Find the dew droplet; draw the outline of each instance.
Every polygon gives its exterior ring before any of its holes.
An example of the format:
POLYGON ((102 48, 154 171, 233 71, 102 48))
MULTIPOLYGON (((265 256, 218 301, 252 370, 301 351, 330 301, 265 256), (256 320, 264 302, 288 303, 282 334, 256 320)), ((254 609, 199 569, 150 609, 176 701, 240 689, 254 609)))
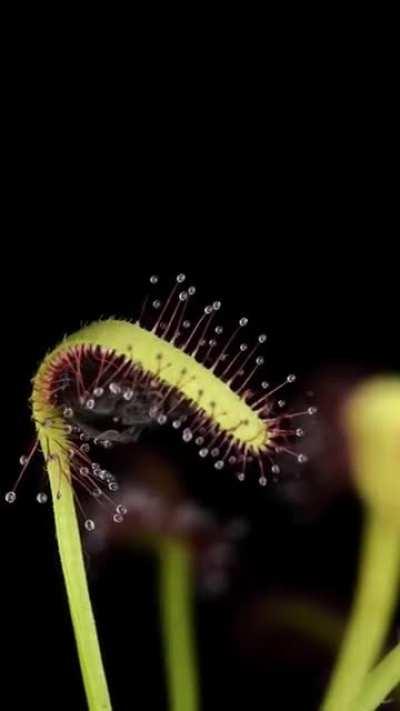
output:
POLYGON ((195 444, 200 446, 201 445, 204 443, 204 437, 203 437, 200 436, 195 439, 195 444))
POLYGON ((111 449, 112 447, 112 443, 111 441, 106 439, 102 441, 102 445, 104 449, 111 449))
POLYGON ((307 409, 307 414, 311 416, 317 413, 318 411, 317 407, 313 406, 312 406, 307 409))
POLYGON ((152 275, 151 277, 150 275, 150 280, 149 280, 151 284, 155 284, 158 283, 159 279, 160 278, 156 275, 152 275))
POLYGON ((102 490, 98 487, 95 488, 91 491, 93 497, 98 498, 102 495, 102 490))
POLYGON ((80 451, 84 453, 88 453, 90 450, 90 445, 86 443, 85 443, 80 446, 80 451))
POLYGON ((121 392, 121 388, 118 384, 118 383, 113 382, 109 384, 109 389, 112 395, 119 395, 121 392))
POLYGON ((210 451, 212 457, 214 457, 218 456, 220 451, 219 448, 215 448, 211 449, 211 453, 210 451))
POLYGON ((188 288, 188 294, 191 296, 195 294, 196 292, 196 287, 192 286, 188 288))
POLYGON ((182 273, 181 273, 177 275, 176 280, 179 283, 181 283, 185 281, 186 277, 186 275, 182 273))
POLYGON ((183 431, 182 437, 185 442, 188 442, 192 440, 193 436, 193 435, 190 429, 189 428, 185 428, 183 431))
POLYGON ((199 450, 199 456, 203 458, 205 458, 206 457, 208 453, 208 449, 207 448, 203 448, 199 450))
POLYGON ((258 338, 258 342, 261 343, 265 343, 267 339, 267 335, 265 334, 260 334, 258 338))
POLYGON ((86 408, 90 410, 92 410, 95 408, 95 404, 96 404, 94 399, 90 398, 89 398, 86 403, 86 408))
POLYGON ((41 504, 43 504, 47 502, 48 501, 48 497, 46 493, 42 492, 39 492, 36 497, 36 501, 41 504))
POLYGON ((267 381, 263 381, 261 384, 261 387, 264 389, 268 389, 269 387, 269 383, 267 381))
POLYGON ((86 467, 80 467, 79 471, 82 476, 86 476, 89 475, 89 469, 86 467))
POLYGON ((244 472, 241 472, 237 473, 237 479, 242 482, 243 481, 245 480, 245 474, 244 472))
POLYGON ((223 327, 221 326, 216 326, 214 330, 217 335, 221 335, 223 332, 223 327))
POLYGON ((182 325, 184 329, 190 328, 191 324, 192 323, 188 320, 184 320, 182 325))
POLYGON ((237 457, 233 455, 231 455, 228 459, 228 463, 231 465, 235 464, 237 460, 237 457))
POLYGON ((222 460, 217 460, 214 465, 215 469, 220 470, 224 467, 224 461, 222 460))
POLYGON ((271 472, 274 474, 278 474, 280 473, 280 469, 279 465, 274 464, 271 468, 271 472))
POLYGON ((242 317, 239 321, 239 325, 242 327, 246 326, 248 323, 248 318, 246 317, 242 317))
POLYGON ((258 481, 261 486, 266 486, 267 482, 267 478, 264 476, 260 476, 258 481))
POLYGON ((240 343, 240 351, 244 352, 248 349, 248 345, 246 343, 242 343, 241 345, 240 343))
POLYGON ((28 457, 24 455, 23 455, 19 458, 19 462, 21 466, 24 466, 28 461, 28 457))
POLYGON ((72 425, 66 425, 64 430, 66 434, 72 434, 73 430, 73 429, 72 425))
POLYGON ((104 393, 104 388, 100 387, 96 387, 93 391, 93 395, 96 397, 101 397, 104 393))
POLYGON ((256 359, 256 363, 259 367, 260 366, 264 364, 264 357, 260 356, 259 355, 256 359))
POLYGON ((214 311, 218 311, 221 307, 221 305, 222 305, 220 301, 215 301, 212 306, 214 311))
POLYGON ((179 293, 179 300, 182 301, 186 301, 188 297, 188 293, 185 291, 183 291, 179 293))
POLYGON ((116 507, 116 512, 123 516, 127 514, 128 512, 127 506, 120 504, 116 507))
POLYGON ((297 461, 300 463, 304 463, 308 461, 308 457, 304 454, 299 454, 297 457, 297 461))
POLYGON ((279 400, 278 403, 277 403, 280 408, 282 408, 286 405, 286 401, 284 400, 279 400))
POLYGON ((166 423, 167 421, 167 416, 164 414, 160 414, 157 418, 157 420, 158 424, 162 425, 166 423))
POLYGON ((70 407, 64 407, 62 411, 64 417, 69 418, 71 418, 73 415, 74 414, 72 408, 70 407))
POLYGON ((93 520, 89 519, 87 519, 84 524, 85 528, 89 531, 93 531, 95 528, 95 524, 93 520))
POLYGON ((123 396, 124 400, 129 401, 131 400, 134 394, 134 391, 130 388, 126 388, 123 394, 123 396))
POLYGON ((172 424, 174 429, 179 429, 181 426, 181 420, 177 419, 178 420, 174 420, 172 424))
POLYGON ((292 383, 296 381, 296 375, 294 374, 289 374, 286 379, 288 383, 292 383))
POLYGON ((10 504, 15 502, 16 498, 16 494, 14 491, 10 491, 5 494, 5 501, 10 504))
POLYGON ((297 428, 296 431, 296 436, 301 438, 301 437, 305 436, 303 435, 305 434, 303 429, 301 428, 297 428))
POLYGON ((117 491, 119 490, 119 486, 117 482, 114 481, 110 481, 108 485, 109 490, 113 492, 117 491))
POLYGON ((211 314, 213 309, 211 305, 207 305, 204 309, 204 313, 208 315, 211 314))
POLYGON ((113 515, 113 521, 116 523, 122 523, 123 521, 124 520, 122 515, 117 513, 113 515))

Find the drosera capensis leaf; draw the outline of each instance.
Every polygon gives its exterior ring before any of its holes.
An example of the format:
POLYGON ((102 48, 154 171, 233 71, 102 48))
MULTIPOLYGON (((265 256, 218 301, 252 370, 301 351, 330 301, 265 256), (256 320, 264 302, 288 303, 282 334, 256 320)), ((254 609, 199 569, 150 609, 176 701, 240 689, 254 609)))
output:
MULTIPOLYGON (((358 580, 350 619, 321 711, 352 711, 357 708, 355 704, 358 697, 367 699, 368 695, 362 696, 367 676, 379 656, 393 618, 398 596, 400 576, 400 403, 400 378, 395 376, 372 378, 358 386, 349 398, 345 412, 351 462, 355 479, 359 492, 365 503, 365 515, 364 532, 358 580)), ((373 677, 375 689, 379 686, 379 669, 373 677)))
MULTIPOLYGON (((91 458, 91 449, 108 448, 138 434, 132 430, 132 414, 128 408, 146 388, 155 400, 144 420, 146 425, 150 414, 158 426, 169 422, 181 435, 181 439, 198 447, 199 457, 214 457, 213 467, 218 471, 226 466, 234 467, 238 481, 244 481, 247 469, 255 470, 260 486, 266 486, 270 470, 274 476, 281 470, 275 459, 279 455, 295 457, 302 465, 308 458, 290 445, 304 432, 293 424, 296 418, 315 414, 316 408, 291 413, 284 410, 287 402, 273 398, 278 390, 297 379, 293 374, 271 389, 265 380, 257 381, 265 358, 255 353, 266 341, 266 334, 260 334, 254 347, 236 341, 249 321, 244 317, 239 319, 231 336, 218 340, 225 329, 212 321, 222 306, 219 300, 207 305, 193 326, 186 316, 189 299, 196 291, 194 287, 179 291, 186 277, 179 273, 171 293, 162 306, 153 325, 145 329, 140 318, 135 323, 113 319, 98 321, 66 337, 43 361, 33 381, 32 408, 40 445, 46 461, 52 494, 58 544, 85 687, 90 710, 103 711, 111 707, 88 590, 75 503, 75 483, 108 505, 111 499, 102 486, 113 492, 119 488, 111 473, 103 470, 91 458), (96 418, 100 408, 112 415, 112 429, 94 434, 99 426, 96 418), (124 428, 119 421, 128 416, 130 426, 124 428)), ((95 530, 95 521, 88 519, 84 524, 88 531, 95 530)), ((153 308, 161 307, 160 300, 153 300, 153 308)), ((156 285, 159 278, 152 276, 149 283, 156 285)), ((6 500, 15 500, 15 488, 6 500)))

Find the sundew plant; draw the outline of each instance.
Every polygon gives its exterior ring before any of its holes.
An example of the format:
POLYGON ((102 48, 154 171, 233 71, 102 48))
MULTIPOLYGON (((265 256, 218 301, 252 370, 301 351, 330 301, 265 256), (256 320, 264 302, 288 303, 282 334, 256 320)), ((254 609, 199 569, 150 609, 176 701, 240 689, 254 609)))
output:
MULTIPOLYGON (((216 476, 227 469, 241 486, 268 486, 270 479, 279 480, 283 463, 289 458, 300 469, 308 459, 301 446, 306 418, 317 416, 316 406, 292 409, 281 399, 281 390, 297 380, 291 372, 278 384, 269 384, 263 352, 268 337, 261 332, 252 344, 246 338, 247 317, 239 315, 235 329, 229 331, 221 318, 221 301, 215 301, 199 308, 195 286, 187 285, 186 275, 178 274, 171 292, 164 298, 158 276, 150 276, 149 292, 136 320, 105 319, 88 325, 63 339, 44 359, 33 379, 31 410, 38 438, 30 451, 21 458, 21 469, 14 487, 4 495, 8 504, 16 502, 19 485, 34 456, 41 452, 48 472, 57 540, 88 708, 92 711, 105 711, 113 708, 92 611, 82 547, 82 531, 96 537, 96 509, 88 517, 82 498, 94 499, 116 527, 124 527, 129 509, 120 497, 120 483, 107 455, 139 441, 143 432, 163 427, 172 429, 177 447, 188 445, 216 476)), ((354 608, 342 648, 321 708, 325 711, 364 711, 377 708, 400 679, 399 648, 379 659, 397 599, 400 552, 400 386, 397 378, 375 381, 354 397, 346 412, 354 472, 365 503, 365 536, 354 608)), ((164 642, 163 650, 170 708, 174 711, 200 711, 201 678, 198 670, 193 620, 193 573, 190 553, 180 540, 159 537, 159 594, 164 642)), ((39 504, 48 500, 45 490, 37 494, 39 504)))

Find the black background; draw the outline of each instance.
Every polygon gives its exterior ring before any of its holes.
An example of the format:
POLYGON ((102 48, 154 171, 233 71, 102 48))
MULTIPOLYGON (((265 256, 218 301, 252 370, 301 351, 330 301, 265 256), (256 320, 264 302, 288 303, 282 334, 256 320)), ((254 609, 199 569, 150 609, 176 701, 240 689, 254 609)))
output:
MULTIPOLYGON (((44 354, 65 334, 102 315, 133 316, 153 272, 170 281, 182 270, 198 288, 200 303, 221 297, 229 319, 244 314, 269 334, 268 365, 276 379, 294 370, 305 387, 322 372, 345 365, 380 372, 398 370, 398 290, 396 198, 391 175, 391 144, 387 133, 373 126, 366 98, 360 99, 351 81, 339 87, 332 67, 311 78, 293 71, 269 90, 266 77, 261 85, 240 74, 239 85, 221 80, 212 90, 189 78, 180 86, 170 86, 164 76, 157 85, 128 91, 106 74, 106 89, 82 87, 72 106, 56 87, 49 98, 33 90, 29 77, 23 90, 27 115, 10 103, 3 239, 3 492, 11 487, 18 470, 18 459, 32 440, 28 401, 31 377, 44 354)), ((250 646, 238 628, 252 600, 278 590, 300 592, 310 599, 329 599, 336 610, 348 611, 355 576, 361 509, 352 491, 343 491, 317 511, 301 510, 276 493, 249 486, 245 495, 227 475, 216 481, 215 472, 197 468, 209 505, 249 511, 254 530, 241 552, 243 566, 225 597, 198 599, 197 614, 204 709, 316 709, 332 663, 331 655, 299 640, 292 659, 284 651, 297 645, 291 638, 267 637, 250 646)), ((7 709, 40 708, 84 710, 85 704, 53 532, 51 509, 34 504, 39 465, 32 467, 15 506, 1 505, 2 575, 1 588, 3 671, 10 697, 7 709)), ((115 711, 141 707, 157 711, 167 708, 159 636, 155 562, 144 552, 133 557, 120 553, 102 567, 90 558, 89 575, 115 711)))

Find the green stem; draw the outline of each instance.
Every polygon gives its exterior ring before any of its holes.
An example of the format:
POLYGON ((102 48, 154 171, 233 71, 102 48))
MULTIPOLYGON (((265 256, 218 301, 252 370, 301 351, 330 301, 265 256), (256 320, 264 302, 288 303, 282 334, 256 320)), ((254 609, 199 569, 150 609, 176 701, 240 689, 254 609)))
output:
POLYGON ((111 705, 100 651, 95 622, 91 606, 82 551, 81 541, 73 495, 73 490, 69 482, 63 479, 60 486, 60 476, 57 463, 48 465, 53 502, 57 540, 78 652, 89 711, 111 711, 111 705))
POLYGON ((354 701, 360 691, 365 677, 378 656, 384 642, 393 613, 397 595, 400 566, 400 539, 399 530, 389 524, 377 513, 370 511, 367 515, 364 534, 364 541, 358 581, 351 618, 325 700, 322 705, 322 711, 343 711, 352 710, 354 701))
POLYGON ((400 685, 400 643, 392 651, 388 653, 378 665, 368 674, 362 690, 358 696, 352 707, 352 711, 373 711, 379 707, 394 688, 400 685))
POLYGON ((193 600, 191 560, 190 554, 183 545, 173 541, 167 541, 162 544, 160 555, 160 605, 163 628, 166 669, 171 711, 198 711, 199 706, 198 697, 198 683, 196 657, 193 627, 193 600))

